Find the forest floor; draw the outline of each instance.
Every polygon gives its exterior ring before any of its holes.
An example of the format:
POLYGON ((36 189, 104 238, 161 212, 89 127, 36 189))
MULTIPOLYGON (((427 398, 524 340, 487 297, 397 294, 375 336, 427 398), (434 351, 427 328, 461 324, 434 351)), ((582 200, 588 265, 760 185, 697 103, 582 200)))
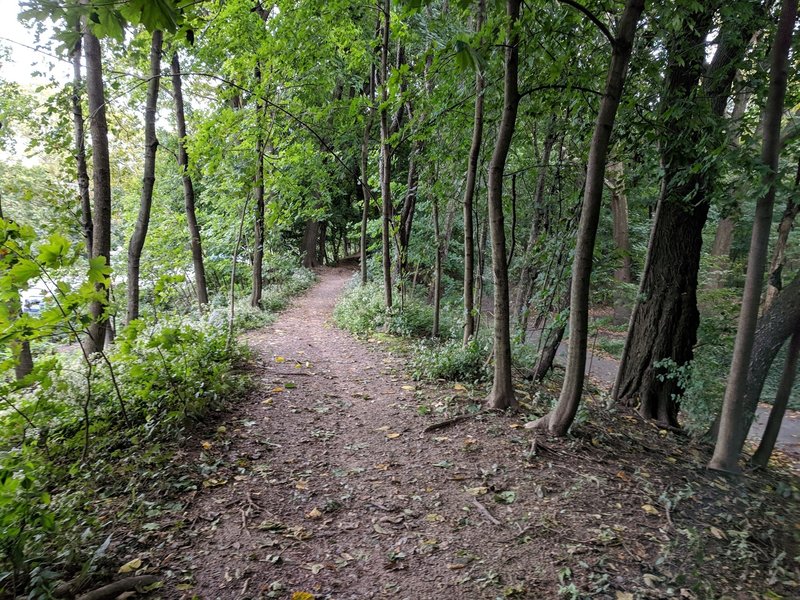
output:
MULTIPOLYGON (((325 268, 318 283, 270 326, 246 336, 254 355, 248 368, 256 381, 252 391, 211 423, 190 434, 172 460, 177 472, 191 472, 198 489, 152 500, 175 507, 115 534, 113 560, 128 565, 123 571, 156 574, 164 583, 148 594, 150 598, 189 599, 282 598, 307 599, 560 598, 716 598, 797 597, 800 524, 798 478, 781 472, 742 475, 734 481, 712 476, 705 469, 709 448, 641 421, 633 412, 607 411, 589 394, 571 437, 550 440, 522 428, 525 412, 512 415, 485 413, 427 432, 426 428, 479 406, 487 390, 458 385, 413 382, 404 371, 404 361, 386 338, 358 339, 330 325, 331 312, 352 271, 325 268)), ((535 388, 522 383, 518 393, 529 412, 535 388)))

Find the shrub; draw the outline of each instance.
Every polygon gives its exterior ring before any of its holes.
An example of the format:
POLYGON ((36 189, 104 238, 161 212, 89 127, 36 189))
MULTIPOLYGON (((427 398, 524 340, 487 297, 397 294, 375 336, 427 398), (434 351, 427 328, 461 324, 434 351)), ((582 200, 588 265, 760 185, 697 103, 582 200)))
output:
POLYGON ((440 344, 420 343, 410 359, 410 366, 413 378, 417 380, 426 379, 430 380, 441 379, 452 381, 472 382, 476 383, 488 380, 491 374, 487 360, 490 350, 488 346, 474 339, 464 347, 460 341, 454 340, 440 344))

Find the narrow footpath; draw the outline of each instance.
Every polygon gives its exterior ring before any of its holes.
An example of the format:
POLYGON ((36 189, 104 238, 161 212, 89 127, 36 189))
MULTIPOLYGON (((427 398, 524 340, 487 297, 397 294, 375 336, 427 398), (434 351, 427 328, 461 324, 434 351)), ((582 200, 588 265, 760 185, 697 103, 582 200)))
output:
MULTIPOLYGON (((279 598, 296 600, 392 598, 414 600, 425 599, 564 598, 563 589, 583 589, 598 597, 663 598, 663 591, 646 578, 659 571, 667 581, 683 572, 681 562, 661 559, 677 538, 673 522, 705 530, 730 496, 705 482, 703 449, 638 425, 632 416, 628 431, 603 422, 587 422, 573 439, 536 441, 516 416, 490 414, 427 433, 424 428, 483 400, 462 385, 434 386, 408 380, 401 360, 376 340, 361 341, 330 324, 333 306, 353 274, 349 269, 323 269, 320 280, 271 326, 246 336, 254 354, 249 368, 256 384, 240 403, 200 433, 193 434, 175 460, 188 465, 198 481, 197 490, 185 494, 174 516, 148 525, 124 561, 136 558, 164 582, 149 597, 188 600, 279 598), (701 494, 689 504, 659 508, 660 494, 688 473, 701 494)), ((765 578, 754 570, 755 587, 765 578)), ((719 576, 712 563, 707 577, 719 576)))

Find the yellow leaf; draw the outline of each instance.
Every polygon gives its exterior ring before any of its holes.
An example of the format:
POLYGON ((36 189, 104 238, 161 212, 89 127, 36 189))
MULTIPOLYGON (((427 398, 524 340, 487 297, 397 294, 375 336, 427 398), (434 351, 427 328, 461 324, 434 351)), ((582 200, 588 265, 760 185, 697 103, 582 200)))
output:
POLYGON ((404 385, 403 384, 402 389, 408 391, 412 391, 415 389, 414 386, 406 385, 404 385))
POLYGON ((424 520, 428 522, 442 522, 445 520, 443 516, 439 514, 433 513, 432 513, 425 515, 424 520))
POLYGON ((279 393, 285 391, 283 387, 277 386, 278 387, 274 387, 271 391, 274 393, 279 393))
POLYGON ((466 493, 472 496, 478 496, 486 494, 488 492, 488 488, 485 486, 477 486, 479 487, 467 488, 465 489, 466 493))
POLYGON ((378 463, 380 464, 375 464, 374 467, 375 469, 384 471, 388 470, 388 469, 390 465, 387 463, 378 463))
POLYGON ((634 600, 634 597, 632 593, 628 592, 623 592, 617 591, 616 593, 615 600, 634 600))
POLYGON ((292 593, 291 600, 315 600, 315 596, 308 592, 301 591, 297 591, 292 593))
POLYGON ((387 431, 391 428, 388 426, 383 426, 381 427, 377 428, 374 430, 380 432, 383 431, 387 431))
POLYGON ((395 439, 401 436, 401 433, 387 433, 386 436, 387 439, 395 439))
POLYGON ((322 515, 321 511, 315 507, 305 515, 310 519, 317 519, 321 517, 322 515))
POLYGON ((121 566, 118 571, 120 573, 129 573, 134 571, 138 569, 142 566, 142 559, 136 558, 121 566))
POLYGON ((209 441, 201 441, 201 445, 203 449, 207 450, 211 449, 213 444, 209 441))
POLYGON ((308 480, 297 480, 295 484, 295 488, 299 490, 308 490, 308 480))
POLYGON ((263 400, 262 403, 263 404, 267 405, 272 404, 273 400, 272 398, 270 398, 263 400))
POLYGON ((467 391, 466 387, 459 383, 456 383, 453 387, 454 390, 457 391, 467 391))
POLYGON ((281 356, 276 356, 275 358, 275 362, 278 363, 283 363, 285 362, 285 358, 281 356))
POLYGON ((657 516, 660 514, 658 510, 653 506, 649 504, 645 504, 641 506, 642 510, 648 514, 652 515, 657 516))

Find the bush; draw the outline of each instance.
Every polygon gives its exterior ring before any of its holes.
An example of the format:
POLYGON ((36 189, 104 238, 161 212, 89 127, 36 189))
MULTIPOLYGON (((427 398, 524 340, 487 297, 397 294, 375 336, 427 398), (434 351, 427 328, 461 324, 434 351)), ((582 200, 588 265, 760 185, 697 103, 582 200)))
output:
POLYGON ((380 329, 391 334, 407 337, 419 337, 428 335, 432 332, 433 318, 433 308, 417 297, 407 296, 402 309, 397 305, 389 312, 385 311, 383 287, 372 282, 364 286, 354 281, 337 304, 333 312, 334 322, 341 328, 356 334, 364 334, 380 329))
POLYGON ((476 383, 488 380, 491 375, 487 360, 490 350, 488 346, 474 340, 465 346, 459 341, 454 340, 440 344, 421 343, 415 350, 410 360, 410 366, 413 378, 417 380, 425 379, 430 380, 440 379, 465 382, 476 383))

